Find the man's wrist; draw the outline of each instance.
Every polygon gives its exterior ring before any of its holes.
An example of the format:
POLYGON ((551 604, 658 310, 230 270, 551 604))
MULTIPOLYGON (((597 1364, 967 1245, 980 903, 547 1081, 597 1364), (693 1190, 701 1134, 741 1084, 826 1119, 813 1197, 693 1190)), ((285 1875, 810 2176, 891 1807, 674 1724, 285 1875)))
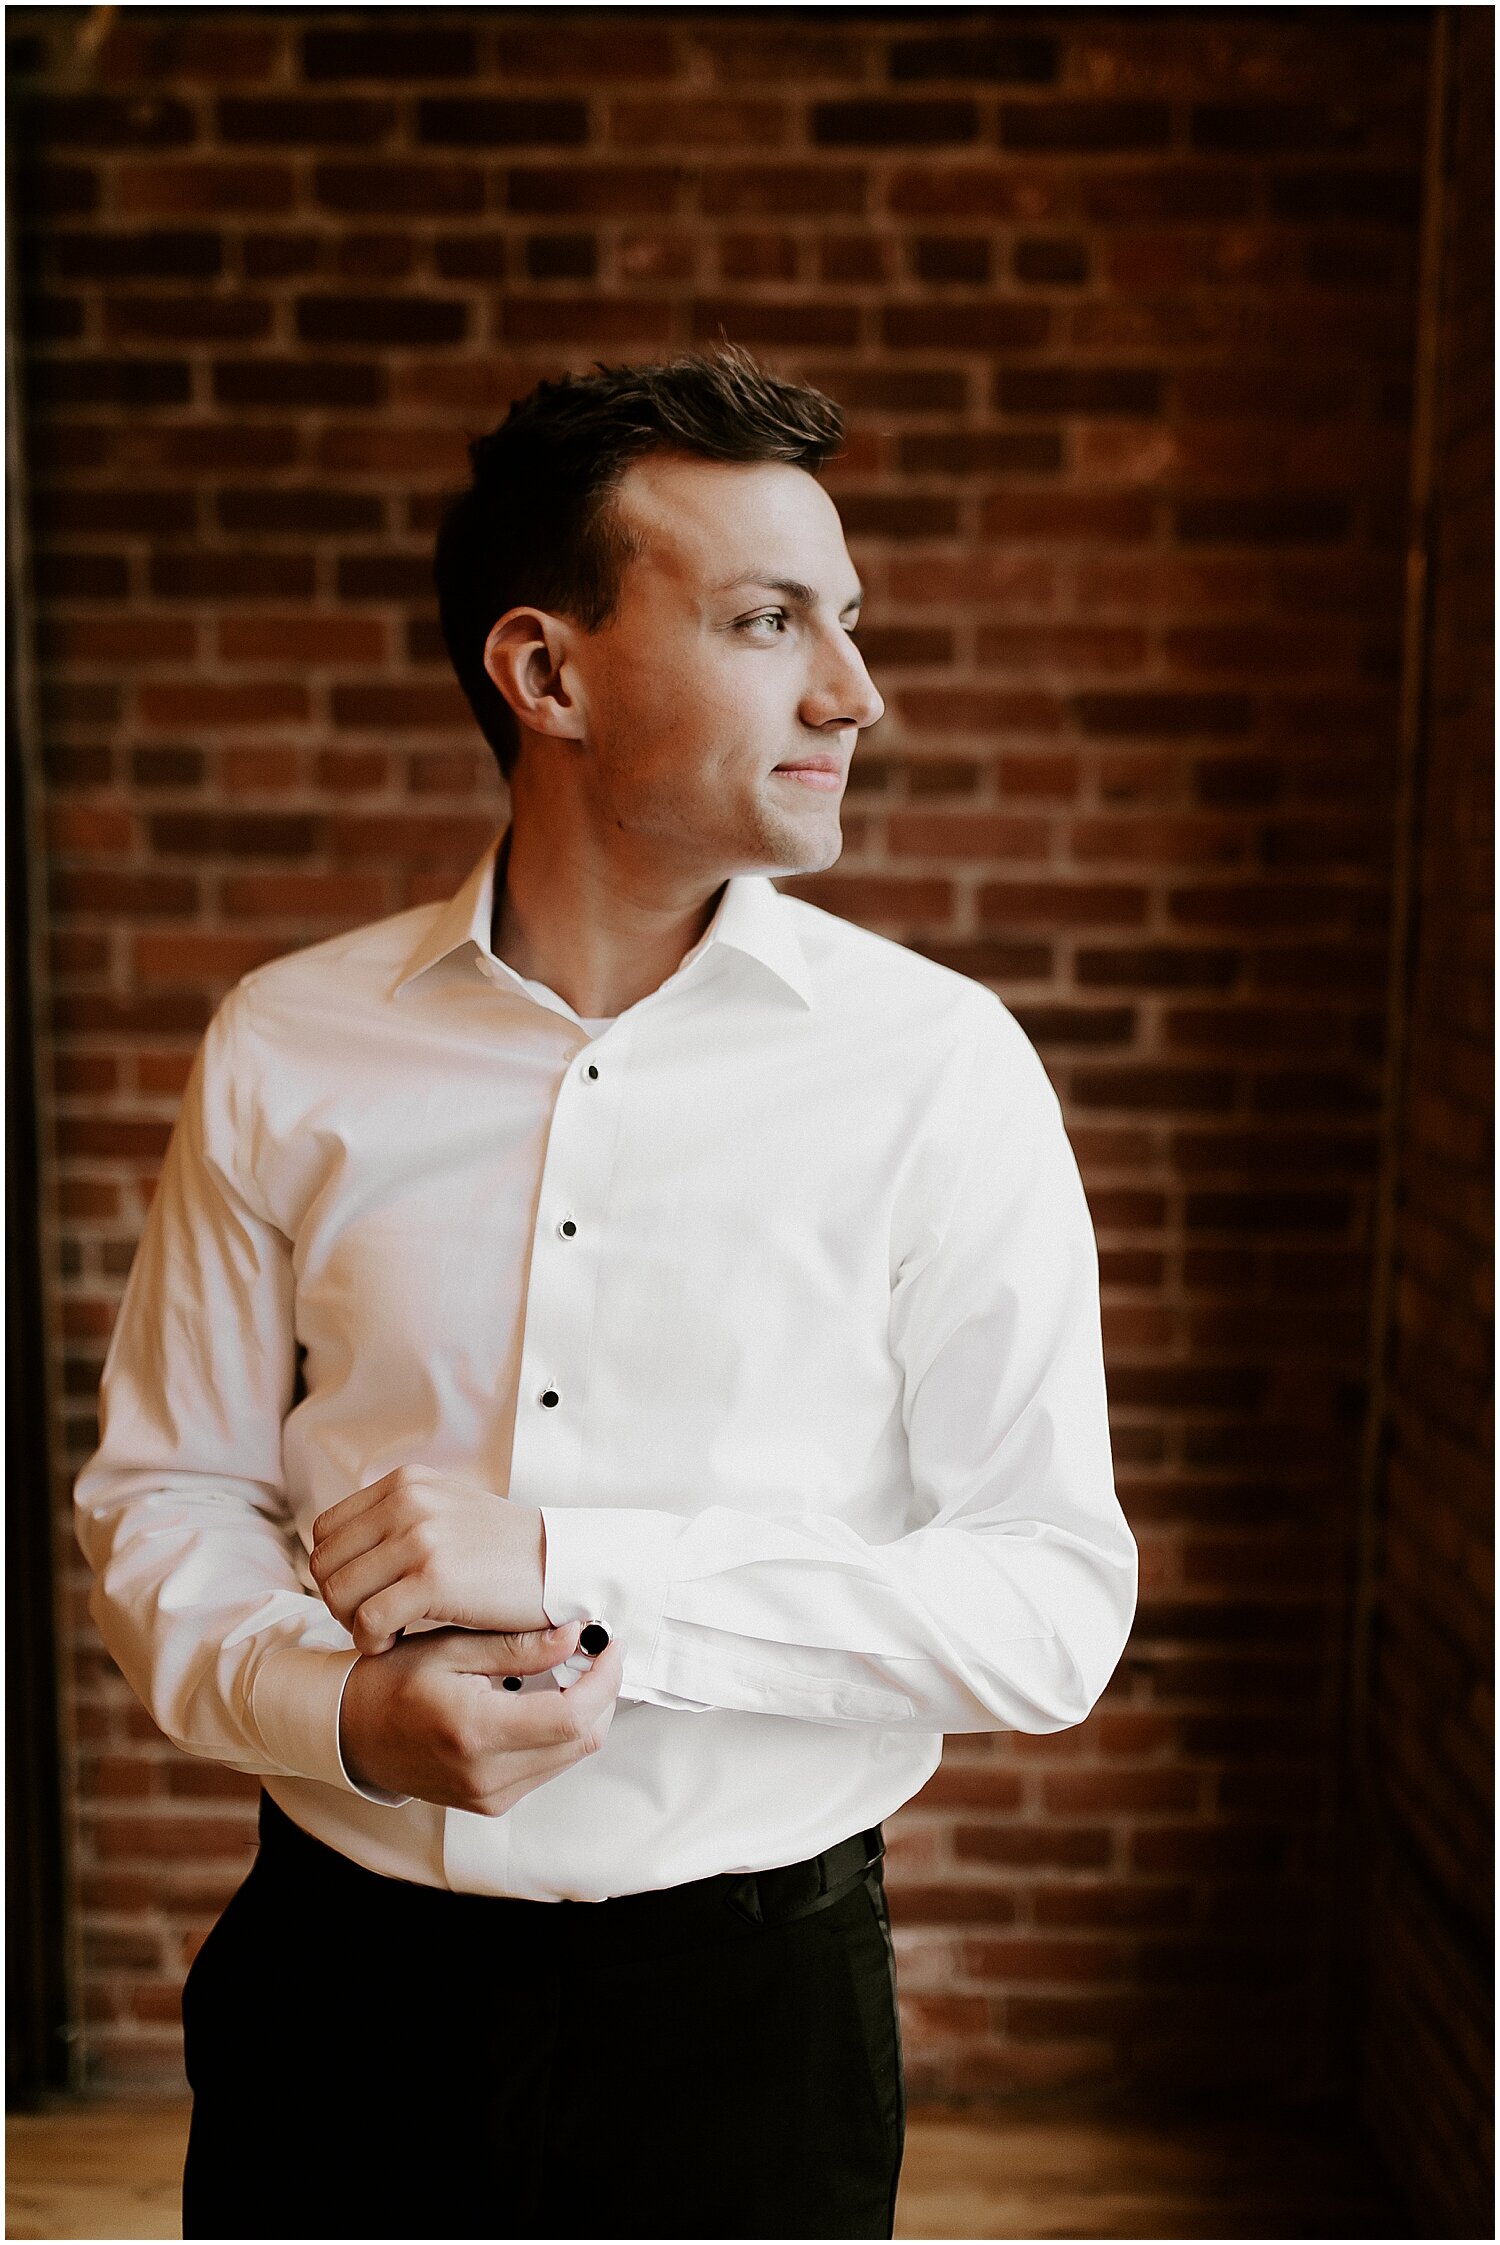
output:
MULTIPOLYGON (((337 1723, 337 1748, 340 1771, 347 1786, 363 1798, 384 1806, 400 1806, 412 1799, 413 1795, 394 1793, 375 1784, 361 1772, 356 1751, 351 1746, 346 1725, 346 1715, 350 1702, 350 1686, 357 1669, 365 1669, 371 1656, 360 1655, 348 1668, 340 1694, 337 1723)), ((366 1679, 362 1678, 361 1684, 355 1687, 357 1695, 364 1687, 366 1679)))

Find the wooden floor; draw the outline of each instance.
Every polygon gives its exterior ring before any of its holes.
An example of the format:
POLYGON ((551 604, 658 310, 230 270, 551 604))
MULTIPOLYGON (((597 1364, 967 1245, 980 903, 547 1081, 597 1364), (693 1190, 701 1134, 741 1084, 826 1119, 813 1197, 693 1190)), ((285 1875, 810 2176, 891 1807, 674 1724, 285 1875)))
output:
MULTIPOLYGON (((1394 2210, 1382 2204, 1357 2154, 1309 2129, 1019 2118, 1000 2113, 975 2117, 917 2113, 910 2121, 895 2235, 913 2239, 1318 2239, 1393 2238, 1408 2234, 1394 2210)), ((7 2239, 168 2239, 180 2237, 178 2191, 187 2112, 180 2105, 76 2105, 7 2119, 7 2239)))

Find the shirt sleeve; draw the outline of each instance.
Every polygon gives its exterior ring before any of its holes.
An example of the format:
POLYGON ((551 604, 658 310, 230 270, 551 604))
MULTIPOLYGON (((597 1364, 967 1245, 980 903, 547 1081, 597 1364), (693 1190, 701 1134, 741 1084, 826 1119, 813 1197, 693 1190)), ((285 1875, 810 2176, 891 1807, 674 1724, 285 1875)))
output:
POLYGON ((262 1208, 250 1171, 238 1029, 246 994, 241 986, 219 1008, 199 1048, 106 1355, 100 1398, 100 1444, 74 1485, 75 1533, 93 1576, 89 1610, 110 1653, 160 1729, 181 1749, 253 1774, 311 1778, 387 1805, 405 1799, 354 1784, 343 1764, 337 1731, 343 1687, 359 1656, 348 1633, 298 1575, 301 1548, 282 1483, 281 1434, 297 1377, 291 1245, 262 1208))
POLYGON ((719 1708, 943 1732, 1060 1730, 1084 1720, 1115 1670, 1135 1615, 1138 1550, 1115 1493, 1102 1351, 1097 1250, 1083 1187, 1055 1093, 1030 1042, 999 1001, 975 1040, 968 1086, 912 1164, 890 1310, 890 1344, 902 1369, 911 1528, 886 1542, 867 1541, 838 1516, 758 1514, 711 1504, 699 1514, 546 1506, 545 1609, 555 1621, 597 1614, 623 1639, 626 1696, 686 1711, 719 1708))

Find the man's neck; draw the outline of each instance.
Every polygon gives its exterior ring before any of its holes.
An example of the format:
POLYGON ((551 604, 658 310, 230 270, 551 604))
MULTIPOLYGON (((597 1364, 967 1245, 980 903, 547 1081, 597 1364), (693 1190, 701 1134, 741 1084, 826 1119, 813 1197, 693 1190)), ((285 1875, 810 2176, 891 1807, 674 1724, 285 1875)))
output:
POLYGON ((513 815, 497 856, 491 935, 493 954, 527 980, 536 980, 562 998, 583 1019, 612 1018, 654 991, 671 975, 708 926, 722 892, 722 882, 704 899, 684 904, 661 901, 602 873, 584 848, 558 846, 555 836, 536 847, 530 827, 513 815))

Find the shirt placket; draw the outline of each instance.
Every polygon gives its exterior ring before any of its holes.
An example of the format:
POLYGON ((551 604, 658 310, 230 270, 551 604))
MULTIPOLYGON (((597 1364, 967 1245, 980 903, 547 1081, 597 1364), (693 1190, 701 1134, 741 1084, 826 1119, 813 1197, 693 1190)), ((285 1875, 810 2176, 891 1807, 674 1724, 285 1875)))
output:
POLYGON ((584 1464, 583 1437, 590 1351, 602 1258, 606 1247, 611 1183, 622 1116, 632 1030, 618 1024, 577 1053, 560 1082, 550 1122, 528 1270, 510 1485, 512 1497, 538 1506, 576 1502, 584 1464))
MULTIPOLYGON (((623 1020, 579 1050, 562 1075, 552 1109, 529 1259, 509 1493, 517 1501, 539 1507, 577 1502, 585 1465, 584 1424, 599 1281, 607 1247, 610 1192, 637 1023, 623 1020)), ((507 1821, 449 1809, 444 1820, 444 1865, 449 1885, 460 1891, 489 1889, 502 1880, 510 1846, 507 1821)))

